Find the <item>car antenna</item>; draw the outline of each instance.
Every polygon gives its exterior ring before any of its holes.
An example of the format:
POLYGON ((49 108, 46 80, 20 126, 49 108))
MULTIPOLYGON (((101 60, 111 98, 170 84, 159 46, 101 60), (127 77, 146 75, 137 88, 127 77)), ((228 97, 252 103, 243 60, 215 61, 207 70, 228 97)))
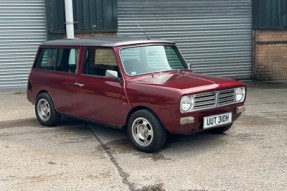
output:
POLYGON ((150 40, 150 38, 147 34, 138 23, 136 23, 137 25, 145 35, 148 40, 150 40))

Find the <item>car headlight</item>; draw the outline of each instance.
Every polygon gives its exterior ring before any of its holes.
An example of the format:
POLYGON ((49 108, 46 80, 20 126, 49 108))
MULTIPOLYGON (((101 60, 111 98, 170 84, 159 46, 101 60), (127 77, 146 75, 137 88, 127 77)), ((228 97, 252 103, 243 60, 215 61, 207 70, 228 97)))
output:
POLYGON ((184 96, 181 98, 180 105, 180 109, 182 113, 190 112, 193 108, 194 106, 194 96, 184 96))
POLYGON ((235 88, 235 101, 238 102, 243 102, 245 98, 246 92, 245 91, 245 87, 238 87, 240 88, 235 88))

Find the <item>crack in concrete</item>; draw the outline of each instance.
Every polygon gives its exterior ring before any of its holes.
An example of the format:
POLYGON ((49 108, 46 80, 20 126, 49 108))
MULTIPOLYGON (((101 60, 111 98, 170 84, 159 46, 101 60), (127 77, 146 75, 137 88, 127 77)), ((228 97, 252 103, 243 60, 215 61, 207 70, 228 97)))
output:
POLYGON ((122 169, 124 168, 121 168, 117 160, 114 158, 113 153, 112 153, 110 148, 104 144, 89 125, 90 124, 86 124, 86 125, 91 132, 100 144, 101 146, 108 156, 113 165, 115 166, 120 175, 122 179, 122 182, 127 185, 130 191, 134 191, 136 190, 134 184, 128 181, 129 174, 122 169))

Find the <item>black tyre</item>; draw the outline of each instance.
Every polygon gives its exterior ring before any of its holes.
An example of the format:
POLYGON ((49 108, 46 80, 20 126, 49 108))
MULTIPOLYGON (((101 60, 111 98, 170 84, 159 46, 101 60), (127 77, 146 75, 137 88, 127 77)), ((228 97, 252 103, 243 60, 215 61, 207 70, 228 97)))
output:
POLYGON ((130 139, 138 150, 146 152, 154 152, 159 150, 162 148, 166 141, 167 135, 167 133, 158 119, 153 113, 147 110, 141 110, 134 112, 130 117, 128 123, 128 131, 130 139))
POLYGON ((35 109, 36 116, 38 120, 42 125, 47 126, 51 126, 56 125, 59 121, 61 117, 61 116, 55 109, 54 104, 49 94, 47 93, 42 93, 38 95, 36 100, 35 109))
POLYGON ((224 133, 231 128, 232 124, 229 125, 217 128, 214 128, 206 131, 209 133, 216 134, 223 134, 224 133))

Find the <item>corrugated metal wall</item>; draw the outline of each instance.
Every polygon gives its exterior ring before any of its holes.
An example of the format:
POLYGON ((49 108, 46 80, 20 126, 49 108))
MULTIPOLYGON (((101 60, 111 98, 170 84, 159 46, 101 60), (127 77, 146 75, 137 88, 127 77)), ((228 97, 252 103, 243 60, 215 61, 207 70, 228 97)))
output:
POLYGON ((287 0, 253 0, 253 28, 258 29, 287 29, 287 0))
MULTIPOLYGON (((87 33, 102 32, 117 32, 117 16, 116 12, 117 8, 117 0, 73 0, 73 12, 75 25, 74 26, 75 32, 87 33)), ((65 5, 64 0, 45 0, 46 4, 47 31, 50 33, 66 33, 65 22, 65 5)))
POLYGON ((30 71, 38 45, 42 42, 46 40, 45 15, 44 0, 0 0, 0 90, 13 89, 24 89, 26 86, 27 77, 30 71))
POLYGON ((118 16, 119 34, 126 34, 136 36, 143 36, 142 32, 137 27, 137 23, 152 37, 162 38, 175 41, 183 54, 187 61, 192 63, 194 72, 225 76, 240 79, 247 79, 251 78, 252 70, 252 0, 180 0, 176 1, 172 0, 118 0, 118 16))

